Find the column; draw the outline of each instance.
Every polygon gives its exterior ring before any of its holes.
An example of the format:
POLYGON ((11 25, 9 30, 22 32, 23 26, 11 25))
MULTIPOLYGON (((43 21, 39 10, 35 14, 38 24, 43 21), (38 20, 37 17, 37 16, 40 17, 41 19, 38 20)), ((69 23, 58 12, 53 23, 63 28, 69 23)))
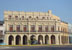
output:
POLYGON ((13 27, 13 31, 16 31, 16 24, 14 23, 13 27))
POLYGON ((27 44, 30 45, 30 35, 27 35, 28 40, 27 38, 27 44))
POLYGON ((57 27, 55 27, 55 31, 58 31, 58 27, 57 22, 55 26, 57 27))
POLYGON ((38 35, 36 35, 36 39, 38 42, 38 35))
POLYGON ((42 24, 42 29, 43 33, 45 30, 45 26, 46 25, 42 24))
POLYGON ((65 43, 69 44, 69 35, 66 36, 66 40, 67 42, 65 43))
POLYGON ((62 45, 62 41, 61 36, 60 34, 60 45, 62 45))
POLYGON ((45 36, 43 34, 43 44, 45 44, 45 36))
POLYGON ((31 25, 30 27, 30 21, 28 21, 28 30, 30 34, 30 29, 31 25))
POLYGON ((38 26, 36 22, 36 27, 35 28, 37 34, 38 32, 38 26))
POLYGON ((8 37, 5 33, 4 42, 4 44, 5 42, 7 46, 9 42, 8 41, 8 37))
POLYGON ((51 44, 51 35, 49 35, 49 44, 51 44))
POLYGON ((61 32, 61 25, 59 29, 61 32))
POLYGON ((21 22, 20 27, 20 31, 24 32, 23 31, 23 26, 21 22))
POLYGON ((50 33, 51 30, 51 26, 49 24, 48 29, 50 33))
POLYGON ((58 35, 55 36, 56 44, 59 45, 59 40, 58 35))
POLYGON ((21 34, 21 45, 23 45, 23 36, 21 34))
POLYGON ((15 37, 17 36, 14 36, 14 41, 13 45, 16 45, 16 38, 15 37))

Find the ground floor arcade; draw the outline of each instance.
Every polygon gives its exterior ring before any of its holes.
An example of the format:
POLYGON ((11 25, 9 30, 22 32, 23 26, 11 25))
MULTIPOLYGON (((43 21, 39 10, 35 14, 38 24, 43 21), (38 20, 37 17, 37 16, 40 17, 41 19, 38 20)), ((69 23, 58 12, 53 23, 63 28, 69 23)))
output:
POLYGON ((5 41, 4 42, 8 45, 23 45, 36 44, 55 44, 60 45, 65 44, 69 44, 69 40, 67 35, 53 34, 5 34, 5 41))

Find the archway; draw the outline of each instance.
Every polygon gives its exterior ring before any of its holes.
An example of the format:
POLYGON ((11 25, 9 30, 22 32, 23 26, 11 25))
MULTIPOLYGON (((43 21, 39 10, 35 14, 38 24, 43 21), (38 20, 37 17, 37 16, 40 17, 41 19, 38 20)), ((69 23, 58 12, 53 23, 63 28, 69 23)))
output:
POLYGON ((14 38, 11 34, 9 37, 9 45, 13 45, 13 42, 14 38))
POLYGON ((56 43, 55 40, 55 36, 53 34, 51 37, 51 44, 55 44, 56 43))
POLYGON ((18 34, 16 37, 16 45, 20 45, 21 43, 21 38, 18 34))
POLYGON ((39 44, 43 44, 43 37, 44 36, 40 35, 38 37, 38 42, 39 44))
POLYGON ((36 42, 35 35, 33 35, 30 37, 31 43, 32 44, 34 44, 35 40, 36 42))
POLYGON ((23 37, 23 45, 26 45, 27 43, 27 36, 25 34, 23 37))
POLYGON ((49 38, 47 34, 45 37, 45 44, 48 44, 49 42, 49 38))

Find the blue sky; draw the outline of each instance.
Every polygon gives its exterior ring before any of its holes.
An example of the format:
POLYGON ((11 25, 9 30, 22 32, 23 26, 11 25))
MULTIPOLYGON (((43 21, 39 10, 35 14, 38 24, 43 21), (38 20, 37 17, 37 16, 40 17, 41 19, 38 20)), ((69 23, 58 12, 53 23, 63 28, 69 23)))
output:
POLYGON ((63 20, 61 21, 65 21, 72 24, 72 0, 0 0, 0 20, 3 20, 4 16, 3 17, 3 13, 5 10, 18 11, 22 11, 33 12, 37 11, 35 12, 47 12, 48 10, 52 10, 52 13, 56 15, 57 16, 58 16, 63 20))

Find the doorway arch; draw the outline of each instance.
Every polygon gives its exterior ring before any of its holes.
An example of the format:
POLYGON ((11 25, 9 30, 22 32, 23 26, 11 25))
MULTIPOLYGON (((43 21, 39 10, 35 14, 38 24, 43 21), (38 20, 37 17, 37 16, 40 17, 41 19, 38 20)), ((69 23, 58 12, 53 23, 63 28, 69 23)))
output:
POLYGON ((45 44, 48 44, 49 42, 49 38, 47 34, 45 37, 45 44))
POLYGON ((9 37, 9 45, 13 45, 14 38, 11 34, 9 37))
POLYGON ((55 40, 55 36, 53 34, 51 37, 51 44, 55 44, 56 43, 55 40))
POLYGON ((16 37, 16 45, 20 45, 21 43, 21 38, 18 34, 16 37))
POLYGON ((35 35, 33 35, 30 37, 31 43, 31 44, 35 44, 34 43, 36 39, 35 40, 35 35))
POLYGON ((38 37, 38 42, 39 44, 43 44, 43 37, 44 36, 40 35, 38 37))
POLYGON ((23 45, 26 45, 27 43, 27 36, 25 34, 23 37, 23 45))

